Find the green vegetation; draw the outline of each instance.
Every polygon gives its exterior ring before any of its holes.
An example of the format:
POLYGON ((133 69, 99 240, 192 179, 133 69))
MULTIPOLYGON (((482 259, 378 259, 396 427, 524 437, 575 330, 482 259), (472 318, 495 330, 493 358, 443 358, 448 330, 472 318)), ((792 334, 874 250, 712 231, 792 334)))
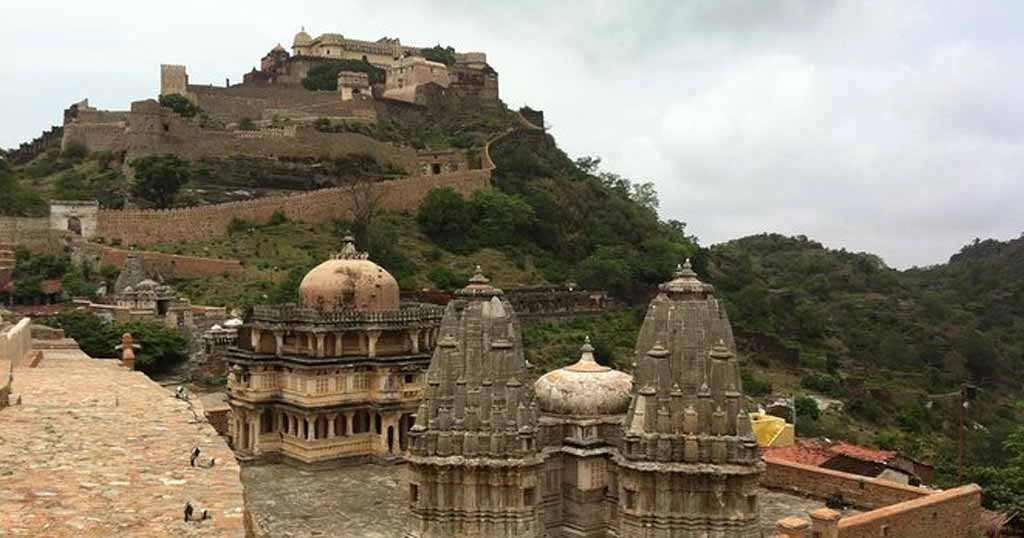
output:
POLYGON ((120 352, 114 348, 120 344, 122 333, 131 333, 135 343, 140 346, 135 352, 137 368, 147 373, 153 373, 165 371, 187 358, 188 341, 179 333, 157 322, 134 322, 119 326, 107 322, 89 312, 81 310, 63 312, 46 320, 46 324, 64 329, 66 335, 78 341, 82 350, 91 356, 101 358, 108 358, 120 357, 120 352))
POLYGON ((13 295, 15 302, 25 304, 35 304, 46 298, 41 288, 43 280, 61 280, 64 292, 68 297, 82 297, 93 298, 101 280, 114 281, 108 271, 96 271, 89 263, 73 264, 68 254, 34 254, 26 249, 20 248, 15 251, 15 267, 13 273, 15 284, 13 295))
POLYGON ((185 118, 192 118, 203 111, 185 96, 178 94, 169 94, 159 96, 159 104, 170 109, 185 118))
POLYGON ((32 217, 44 216, 48 214, 48 206, 45 200, 36 193, 23 187, 14 176, 6 159, 0 158, 0 190, 3 194, 0 198, 0 215, 9 216, 32 217))
POLYGON ((309 70, 308 74, 302 81, 303 86, 309 91, 337 91, 337 82, 338 74, 343 71, 360 72, 367 73, 370 84, 382 84, 385 80, 385 74, 384 70, 374 66, 365 60, 347 60, 327 60, 309 70))
POLYGON ((238 130, 247 131, 253 131, 258 130, 258 127, 252 119, 247 117, 245 117, 238 121, 237 128, 238 130))
POLYGON ((456 61, 456 51, 452 46, 442 47, 439 43, 433 47, 421 49, 420 52, 425 59, 432 61, 442 63, 449 66, 454 65, 456 61))
POLYGON ((179 191, 193 177, 193 171, 190 163, 171 154, 148 156, 134 160, 130 164, 135 171, 136 179, 133 194, 151 203, 157 208, 167 208, 172 206, 179 191))
MULTIPOLYGON (((948 264, 902 272, 889 268, 875 255, 832 250, 806 238, 762 234, 717 245, 705 253, 708 276, 726 302, 732 320, 741 337, 776 343, 750 356, 744 370, 772 382, 776 390, 791 394, 806 391, 843 402, 843 412, 824 411, 816 420, 808 407, 798 414, 798 435, 825 435, 893 449, 936 463, 941 486, 954 483, 960 383, 971 382, 981 387, 967 414, 968 478, 996 488, 985 496, 987 505, 1018 502, 1003 494, 993 469, 1013 465, 1014 428, 1024 415, 1016 373, 1024 364, 1024 237, 1007 242, 976 241, 953 256, 948 264)), ((1016 480, 1010 472, 1003 479, 1016 480)))

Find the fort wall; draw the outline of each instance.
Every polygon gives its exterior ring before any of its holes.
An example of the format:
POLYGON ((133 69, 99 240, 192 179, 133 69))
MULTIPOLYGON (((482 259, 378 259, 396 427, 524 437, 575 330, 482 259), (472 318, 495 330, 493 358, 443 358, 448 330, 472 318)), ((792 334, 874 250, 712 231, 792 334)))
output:
POLYGON ((369 119, 375 119, 374 107, 371 101, 357 100, 344 101, 340 92, 320 91, 309 91, 300 86, 279 85, 261 86, 251 86, 241 85, 226 87, 188 85, 188 94, 203 111, 211 117, 227 122, 237 122, 244 118, 255 120, 272 120, 274 116, 315 118, 320 117, 353 117, 369 119))
POLYGON ((147 270, 155 273, 165 278, 180 279, 201 278, 229 274, 233 275, 247 272, 239 260, 189 256, 169 254, 149 251, 131 251, 106 247, 99 258, 99 266, 104 267, 111 266, 119 268, 123 266, 125 258, 130 254, 135 254, 141 257, 144 266, 147 270))
POLYGON ((12 150, 9 154, 10 160, 15 164, 24 164, 31 161, 48 149, 60 146, 63 138, 63 127, 59 126, 53 126, 49 130, 45 131, 38 137, 27 143, 23 143, 16 149, 12 150))
MULTIPOLYGON (((322 223, 352 217, 352 204, 349 188, 338 187, 285 196, 265 198, 207 206, 162 210, 99 210, 97 235, 108 240, 119 240, 128 245, 151 245, 160 243, 211 239, 225 235, 232 220, 237 219, 261 223, 268 221, 275 211, 282 211, 289 219, 313 223, 322 223)), ((397 212, 414 210, 429 191, 435 188, 450 187, 465 196, 490 186, 490 170, 471 170, 452 174, 376 182, 370 187, 382 191, 380 204, 384 210, 397 212)))
POLYGON ((24 247, 35 252, 58 252, 63 246, 63 240, 64 234, 56 233, 50 229, 50 221, 48 217, 0 217, 0 242, 24 247))
POLYGON ((917 499, 930 494, 929 490, 811 466, 773 459, 766 459, 767 469, 761 479, 762 486, 781 490, 785 490, 820 498, 828 498, 837 494, 842 495, 843 501, 862 509, 874 509, 917 499))

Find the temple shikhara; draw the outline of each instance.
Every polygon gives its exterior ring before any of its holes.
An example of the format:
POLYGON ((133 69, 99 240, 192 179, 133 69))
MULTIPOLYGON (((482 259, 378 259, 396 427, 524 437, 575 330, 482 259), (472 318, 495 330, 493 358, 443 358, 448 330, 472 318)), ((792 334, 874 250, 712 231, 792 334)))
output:
POLYGON ((503 292, 478 273, 447 308, 441 327, 442 336, 428 370, 428 387, 412 433, 410 500, 414 522, 408 536, 418 538, 463 536, 546 537, 649 537, 714 536, 724 538, 760 538, 758 479, 764 467, 744 410, 738 366, 729 321, 711 286, 699 281, 687 262, 652 300, 636 346, 636 378, 597 363, 590 342, 584 342, 578 362, 540 377, 533 386, 522 384, 526 366, 518 320, 503 292))
POLYGON ((341 251, 309 272, 299 284, 299 305, 257 306, 239 331, 237 347, 228 350, 230 420, 229 435, 233 448, 242 460, 290 458, 304 463, 317 463, 344 458, 396 458, 408 445, 408 436, 424 385, 424 373, 435 345, 442 307, 422 304, 401 304, 396 279, 357 250, 352 239, 347 237, 341 251))

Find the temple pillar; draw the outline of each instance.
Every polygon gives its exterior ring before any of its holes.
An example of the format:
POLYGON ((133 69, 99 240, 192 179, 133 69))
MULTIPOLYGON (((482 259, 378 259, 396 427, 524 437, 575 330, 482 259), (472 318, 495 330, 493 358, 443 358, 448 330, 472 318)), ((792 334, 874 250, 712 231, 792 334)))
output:
POLYGON ((381 335, 381 331, 377 330, 373 330, 371 331, 367 331, 368 343, 367 356, 371 358, 376 357, 376 346, 379 339, 381 335))
POLYGON ((411 341, 411 353, 415 354, 419 353, 420 344, 419 340, 421 331, 420 329, 410 329, 408 332, 410 343, 411 341))
POLYGON ((327 416, 327 438, 330 439, 335 437, 335 422, 336 414, 332 414, 327 416))
POLYGON ((316 342, 316 357, 325 357, 325 336, 324 332, 315 334, 316 342))
POLYGON ((250 432, 250 442, 251 444, 250 449, 253 454, 257 453, 258 446, 260 418, 259 415, 255 415, 252 421, 249 422, 250 432))
POLYGON ((343 332, 336 332, 335 335, 335 345, 334 356, 342 356, 344 350, 343 345, 343 332))
POLYGON ((343 413, 344 421, 344 434, 347 436, 353 435, 352 434, 353 429, 352 422, 353 413, 349 412, 350 413, 343 413))
POLYGON ((261 335, 260 330, 254 328, 250 330, 250 343, 254 353, 259 353, 262 351, 258 348, 260 347, 261 339, 260 340, 261 335))
POLYGON ((281 356, 283 354, 284 332, 282 331, 274 331, 275 343, 276 346, 275 353, 277 356, 281 356))
POLYGON ((312 422, 309 417, 303 417, 303 421, 306 429, 306 441, 313 441, 315 438, 315 423, 312 422))
POLYGON ((307 333, 303 334, 305 341, 306 347, 306 351, 308 356, 316 356, 316 346, 315 341, 312 334, 307 333))

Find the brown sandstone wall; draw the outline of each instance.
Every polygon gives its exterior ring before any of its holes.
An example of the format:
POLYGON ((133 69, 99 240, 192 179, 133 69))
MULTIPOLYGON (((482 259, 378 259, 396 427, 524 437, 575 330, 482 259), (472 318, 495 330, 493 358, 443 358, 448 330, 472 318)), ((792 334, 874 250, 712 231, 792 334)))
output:
POLYGON ((842 518, 838 525, 840 538, 875 538, 884 536, 904 538, 933 538, 937 537, 966 538, 978 536, 981 512, 981 488, 974 484, 933 494, 921 498, 871 511, 842 518))
POLYGON ((783 461, 766 459, 767 468, 761 479, 762 486, 776 489, 792 491, 805 495, 822 498, 826 498, 836 494, 842 495, 844 501, 862 509, 873 509, 892 505, 920 498, 929 494, 928 490, 920 488, 897 484, 846 473, 783 461))
MULTIPOLYGON (((165 278, 178 279, 199 278, 231 274, 240 274, 246 271, 239 260, 231 259, 223 259, 178 255, 147 251, 135 251, 142 259, 143 265, 149 271, 155 272, 165 278)), ((105 248, 100 258, 100 267, 111 266, 122 268, 125 258, 134 251, 111 248, 105 248)))
MULTIPOLYGON (((128 245, 149 245, 161 243, 210 239, 224 236, 232 220, 237 219, 261 223, 268 221, 274 212, 280 210, 290 219, 312 223, 321 223, 351 217, 351 201, 347 188, 339 187, 292 195, 197 207, 165 210, 101 210, 98 215, 98 235, 108 240, 119 240, 128 245)), ((388 211, 413 211, 425 195, 434 188, 451 187, 464 196, 490 185, 490 170, 474 170, 446 175, 410 178, 376 183, 374 187, 383 191, 381 206, 388 211)))
POLYGON ((0 217, 0 243, 6 243, 24 247, 36 252, 58 252, 63 246, 62 238, 67 234, 50 229, 49 217, 32 218, 18 217, 0 217))
POLYGON ((123 151, 127 149, 129 144, 129 137, 126 131, 126 126, 121 123, 85 123, 75 122, 65 126, 61 145, 62 149, 67 147, 72 142, 80 143, 93 152, 100 151, 123 151))
POLYGON ((300 86, 244 86, 220 87, 189 85, 189 92, 200 108, 210 116, 229 123, 239 121, 244 118, 256 120, 262 119, 271 120, 276 113, 284 116, 305 115, 315 117, 342 117, 374 115, 372 102, 355 100, 351 101, 342 101, 340 92, 316 92, 306 90, 300 86))

